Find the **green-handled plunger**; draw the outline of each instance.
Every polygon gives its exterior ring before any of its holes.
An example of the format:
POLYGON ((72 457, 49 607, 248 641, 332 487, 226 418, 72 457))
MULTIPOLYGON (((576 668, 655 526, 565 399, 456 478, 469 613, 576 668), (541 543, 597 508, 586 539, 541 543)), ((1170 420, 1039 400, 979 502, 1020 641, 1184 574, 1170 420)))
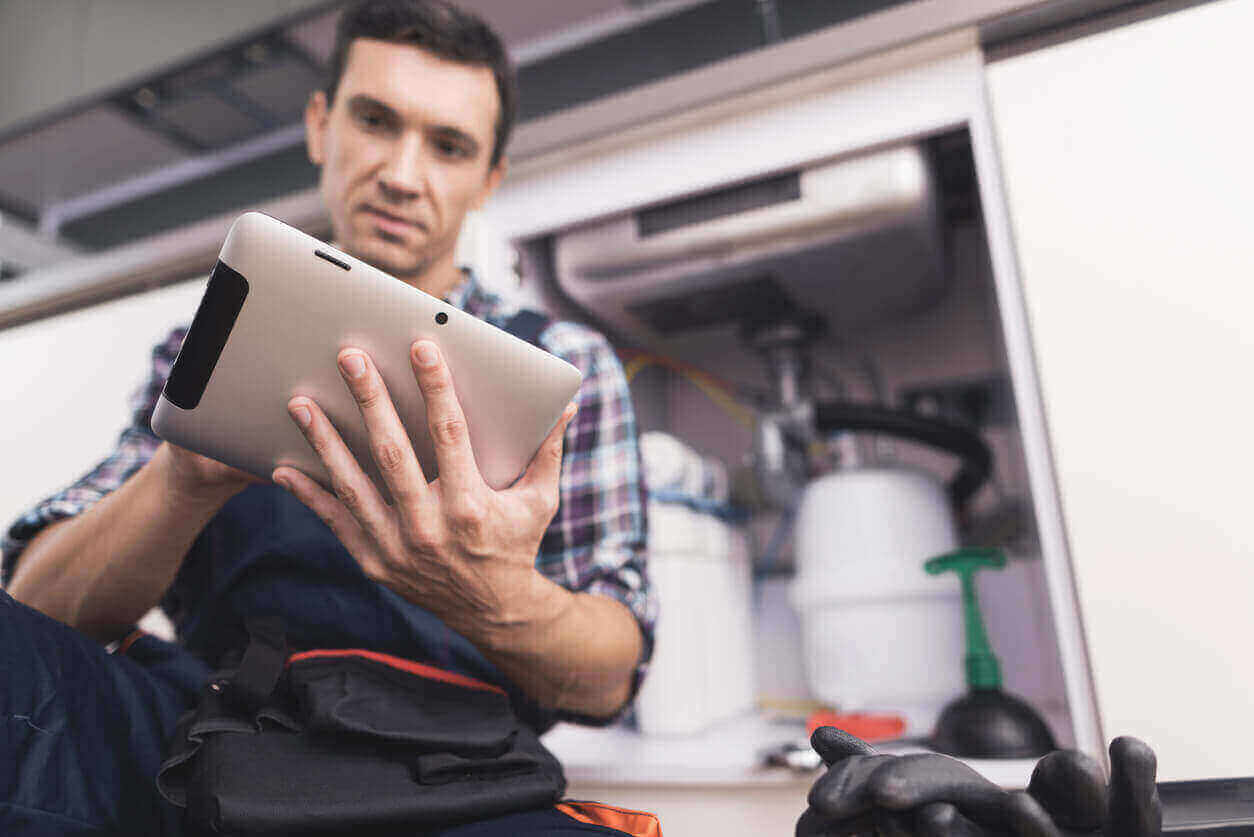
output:
POLYGON ((968 694, 950 703, 943 711, 932 734, 930 744, 938 752, 961 757, 992 758, 1037 758, 1057 748, 1047 726, 1033 708, 1021 700, 1002 691, 1000 665, 991 647, 980 611, 974 576, 976 571, 985 567, 1001 569, 1007 562, 1001 550, 989 548, 967 548, 929 559, 924 570, 933 575, 952 570, 959 575, 962 587, 966 644, 965 666, 968 694))

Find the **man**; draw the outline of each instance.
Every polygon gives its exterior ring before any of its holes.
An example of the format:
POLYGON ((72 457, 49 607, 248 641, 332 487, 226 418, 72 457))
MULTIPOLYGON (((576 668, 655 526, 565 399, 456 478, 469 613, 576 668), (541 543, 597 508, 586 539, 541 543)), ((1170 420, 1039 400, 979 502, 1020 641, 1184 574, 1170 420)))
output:
MULTIPOLYGON (((153 376, 134 401, 135 417, 112 456, 75 484, 15 522, 4 544, 3 576, 11 599, 0 592, 0 646, 8 688, 0 694, 0 718, 8 718, 0 749, 0 830, 7 834, 101 830, 131 833, 178 833, 178 811, 158 798, 152 783, 175 719, 196 701, 210 670, 247 643, 242 620, 258 613, 282 616, 292 647, 365 648, 428 662, 505 687, 522 718, 541 731, 559 717, 596 723, 613 718, 629 702, 650 654, 653 608, 645 573, 643 503, 633 414, 622 371, 603 336, 572 323, 552 323, 534 341, 579 367, 586 377, 579 394, 518 483, 503 492, 489 489, 478 474, 453 382, 434 342, 420 341, 410 350, 416 384, 423 393, 440 475, 428 485, 371 358, 352 347, 339 354, 339 368, 371 434, 372 449, 396 502, 385 504, 314 401, 295 397, 288 412, 332 474, 333 494, 290 466, 275 470, 272 484, 156 439, 147 427, 153 404, 185 330, 177 330, 155 350, 153 376), (177 625, 178 646, 130 633, 140 616, 159 601, 177 625), (106 644, 127 637, 111 657, 87 637, 106 644)), ((501 326, 513 311, 454 265, 454 248, 465 213, 484 204, 506 174, 504 149, 514 117, 513 79, 500 42, 482 22, 438 1, 374 0, 344 12, 328 86, 311 97, 306 110, 307 143, 338 246, 414 286, 501 326)), ((549 833, 534 819, 502 823, 499 833, 549 833)))

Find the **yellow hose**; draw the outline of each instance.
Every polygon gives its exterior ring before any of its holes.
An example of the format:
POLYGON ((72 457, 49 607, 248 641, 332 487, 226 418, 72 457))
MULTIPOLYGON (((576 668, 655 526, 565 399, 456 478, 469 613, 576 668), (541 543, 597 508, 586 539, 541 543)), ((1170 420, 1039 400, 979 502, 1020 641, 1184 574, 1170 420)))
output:
POLYGON ((693 384, 734 420, 751 430, 756 424, 756 419, 753 411, 738 403, 728 390, 721 386, 706 373, 691 368, 664 357, 654 355, 640 354, 632 358, 624 367, 624 374, 629 384, 640 371, 648 366, 659 366, 675 372, 693 384))

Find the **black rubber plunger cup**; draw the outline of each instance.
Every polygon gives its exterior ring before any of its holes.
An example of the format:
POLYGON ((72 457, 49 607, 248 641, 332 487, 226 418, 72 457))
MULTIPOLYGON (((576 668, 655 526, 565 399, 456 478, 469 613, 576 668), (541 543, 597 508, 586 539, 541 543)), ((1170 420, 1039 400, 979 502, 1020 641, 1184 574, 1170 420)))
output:
POLYGON ((959 757, 986 758, 1031 758, 1041 756, 1057 748, 1047 726, 1035 710, 1025 702, 1002 691, 1000 665, 989 643, 979 606, 974 577, 976 571, 984 567, 1001 568, 1007 563, 1004 554, 998 549, 967 548, 930 559, 925 565, 926 572, 933 575, 948 571, 955 571, 961 579, 966 641, 965 666, 968 694, 950 703, 941 713, 929 743, 937 752, 959 757))

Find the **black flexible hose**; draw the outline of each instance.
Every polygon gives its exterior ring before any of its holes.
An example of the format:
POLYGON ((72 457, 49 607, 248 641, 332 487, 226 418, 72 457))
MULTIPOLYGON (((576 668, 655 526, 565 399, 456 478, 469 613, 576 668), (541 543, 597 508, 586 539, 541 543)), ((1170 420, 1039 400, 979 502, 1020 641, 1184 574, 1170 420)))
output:
POLYGON ((871 431, 919 442, 939 448, 960 457, 963 464, 948 485, 948 492, 955 505, 961 505, 973 495, 990 476, 992 468, 992 454, 986 443, 975 431, 953 423, 912 413, 874 406, 841 402, 820 402, 815 405, 815 427, 822 433, 842 431, 871 431))

